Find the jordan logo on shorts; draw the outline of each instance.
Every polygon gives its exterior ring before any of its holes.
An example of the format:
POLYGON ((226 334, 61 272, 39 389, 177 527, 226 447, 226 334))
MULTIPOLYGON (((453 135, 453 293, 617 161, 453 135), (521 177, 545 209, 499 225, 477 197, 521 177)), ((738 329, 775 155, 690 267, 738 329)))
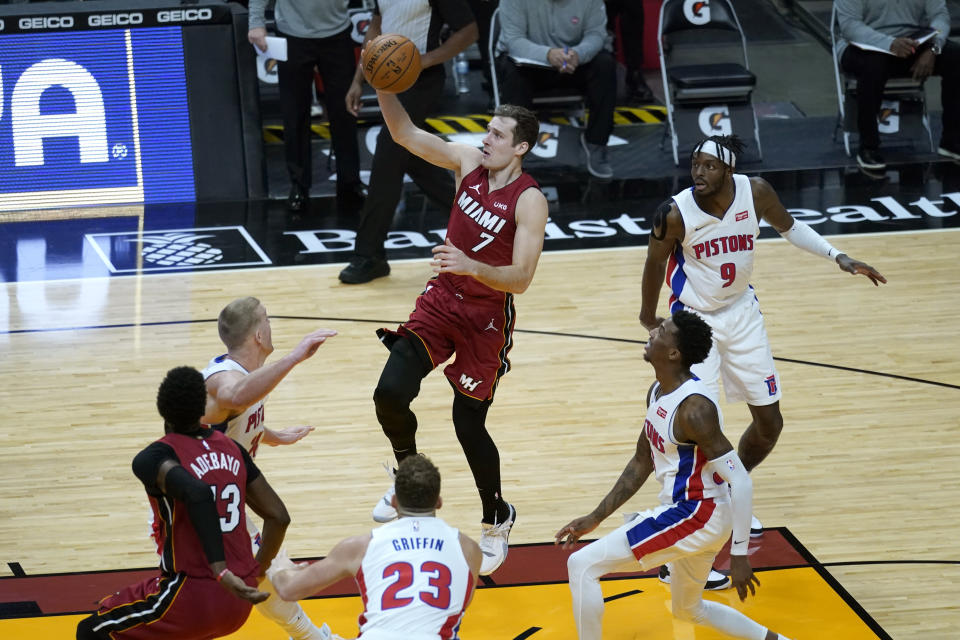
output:
POLYGON ((489 324, 484 330, 484 331, 491 330, 495 330, 497 329, 494 323, 494 319, 492 317, 489 324))

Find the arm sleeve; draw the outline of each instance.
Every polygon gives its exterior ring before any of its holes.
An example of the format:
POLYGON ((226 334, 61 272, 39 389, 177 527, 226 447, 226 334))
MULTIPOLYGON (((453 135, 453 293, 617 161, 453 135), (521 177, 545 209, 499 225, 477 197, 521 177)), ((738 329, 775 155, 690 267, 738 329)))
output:
POLYGON ((931 27, 938 30, 939 32, 934 39, 937 45, 943 47, 950 34, 951 21, 945 0, 926 0, 925 5, 925 12, 930 22, 931 27))
POLYGON ((878 31, 864 21, 865 8, 863 0, 835 0, 838 24, 840 35, 844 40, 866 44, 889 50, 890 46, 895 38, 878 31))
POLYGON ((206 557, 209 563, 225 560, 218 510, 210 486, 194 477, 181 466, 177 465, 168 471, 165 480, 166 495, 183 502, 186 506, 190 520, 200 539, 206 557))
POLYGON ((265 28, 266 24, 265 15, 265 11, 271 0, 249 0, 248 7, 248 29, 259 28, 265 28))
POLYGON ((541 61, 546 64, 550 46, 533 42, 528 35, 529 31, 528 23, 529 19, 528 7, 524 7, 516 0, 501 0, 499 13, 501 29, 497 48, 497 52, 504 51, 514 57, 541 61))
POLYGON ((149 495, 158 495, 162 493, 157 483, 157 477, 160 466, 168 458, 180 463, 172 447, 164 443, 158 441, 150 444, 136 455, 132 464, 132 468, 135 475, 144 485, 149 495))
POLYGON ((797 247, 818 256, 826 258, 832 261, 842 253, 831 245, 831 244, 803 221, 795 220, 793 226, 788 230, 780 234, 792 244, 797 247))
POLYGON ((606 28, 607 20, 605 3, 598 0, 583 15, 584 24, 584 32, 581 42, 572 47, 577 53, 582 64, 590 62, 605 46, 607 41, 607 32, 606 28))
POLYGON ((731 503, 733 515, 733 530, 730 551, 731 555, 746 555, 750 538, 750 527, 752 515, 752 481, 735 450, 731 449, 728 453, 709 461, 713 471, 719 475, 731 486, 731 503))

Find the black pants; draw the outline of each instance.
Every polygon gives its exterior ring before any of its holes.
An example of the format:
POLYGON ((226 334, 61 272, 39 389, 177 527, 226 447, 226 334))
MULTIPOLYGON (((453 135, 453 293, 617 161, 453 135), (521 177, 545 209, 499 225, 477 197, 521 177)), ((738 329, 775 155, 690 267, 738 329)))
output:
MULTIPOLYGON (((911 75, 910 68, 916 57, 900 58, 884 53, 866 51, 850 44, 841 57, 841 67, 843 71, 857 78, 857 121, 861 148, 874 150, 880 147, 877 118, 882 103, 885 84, 888 78, 911 75)), ((943 118, 942 146, 954 151, 960 151, 960 122, 957 118, 960 113, 960 46, 947 40, 940 55, 936 56, 933 74, 941 77, 941 87, 943 118)))
POLYGON ((467 0, 471 10, 475 18, 478 28, 479 36, 476 44, 480 52, 482 64, 482 72, 485 78, 489 81, 490 70, 489 63, 489 45, 490 29, 493 12, 498 8, 499 0, 467 0))
POLYGON ((284 139, 286 160, 291 182, 299 185, 308 193, 312 180, 312 165, 310 115, 315 65, 318 70, 324 85, 324 100, 330 124, 333 151, 335 155, 338 190, 359 182, 359 153, 356 118, 346 110, 345 96, 351 85, 355 70, 354 43, 349 29, 328 38, 306 39, 280 34, 287 38, 288 60, 278 64, 279 93, 284 127, 284 139))
POLYGON ((620 16, 620 32, 621 40, 620 45, 624 53, 625 64, 627 71, 641 71, 643 62, 644 9, 642 0, 605 0, 608 23, 608 30, 614 32, 616 16, 620 16))
POLYGON ((501 98, 502 102, 531 108, 537 92, 557 88, 574 90, 585 94, 587 106, 590 114, 585 136, 588 142, 605 146, 613 129, 613 118, 617 92, 615 59, 610 52, 602 50, 588 63, 579 65, 573 74, 560 73, 552 68, 516 64, 505 54, 501 54, 498 60, 501 98))
MULTIPOLYGON (((372 164, 367 198, 361 214, 361 220, 357 233, 355 253, 359 256, 385 258, 384 244, 392 222, 395 210, 402 193, 404 173, 408 174, 427 196, 442 208, 450 208, 454 197, 454 183, 452 173, 413 155, 393 140, 385 125, 378 136, 372 164)), ((419 127, 423 126, 427 116, 434 114, 444 87, 445 75, 441 64, 424 71, 412 87, 398 96, 414 124, 419 127)))

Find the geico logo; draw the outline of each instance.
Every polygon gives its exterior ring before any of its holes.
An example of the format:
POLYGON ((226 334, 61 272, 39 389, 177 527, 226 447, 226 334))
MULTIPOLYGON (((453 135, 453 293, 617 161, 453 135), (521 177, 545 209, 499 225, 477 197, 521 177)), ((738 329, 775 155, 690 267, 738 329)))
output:
POLYGON ((87 24, 94 27, 103 26, 113 26, 136 25, 143 23, 143 13, 120 13, 114 14, 89 15, 87 19, 87 24))
POLYGON ((46 29, 69 28, 74 26, 74 20, 72 16, 39 16, 35 17, 28 17, 20 18, 19 23, 20 30, 41 29, 46 29))
MULTIPOLYGON (((14 162, 16 167, 44 165, 43 143, 45 138, 77 137, 81 163, 96 163, 109 161, 104 101, 99 84, 90 72, 75 62, 57 58, 43 60, 28 67, 14 84, 9 109, 14 150, 14 162), (42 113, 40 103, 45 90, 55 86, 71 92, 75 109, 74 113, 42 113)), ((0 68, 0 117, 4 116, 2 81, 2 68, 0 68)))
POLYGON ((212 10, 208 8, 203 8, 199 9, 173 10, 158 11, 157 15, 157 19, 160 23, 210 20, 212 17, 212 10))

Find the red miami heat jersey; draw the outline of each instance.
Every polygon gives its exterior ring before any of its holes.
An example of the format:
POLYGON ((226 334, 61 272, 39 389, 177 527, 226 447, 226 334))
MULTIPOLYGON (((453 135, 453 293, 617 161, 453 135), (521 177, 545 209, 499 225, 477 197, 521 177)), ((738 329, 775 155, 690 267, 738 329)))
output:
MULTIPOLYGON (((208 437, 201 439, 187 435, 172 433, 159 440, 173 449, 182 467, 189 473, 211 487, 217 505, 227 566, 237 576, 244 577, 252 574, 258 567, 252 555, 244 511, 247 476, 247 470, 238 444, 218 431, 212 431, 208 437)), ((166 573, 184 572, 187 576, 208 578, 212 576, 201 542, 190 520, 185 503, 161 495, 149 497, 155 513, 155 521, 162 522, 158 543, 161 549, 161 569, 166 573)))
MULTIPOLYGON (((716 401, 706 385, 698 379, 694 378, 687 381, 671 392, 657 397, 660 390, 660 383, 655 383, 650 395, 650 401, 644 424, 644 433, 649 441, 656 479, 662 486, 659 496, 661 504, 668 505, 689 500, 718 499, 725 500, 728 494, 728 487, 724 480, 707 469, 708 461, 700 448, 695 444, 675 442, 673 424, 676 412, 681 403, 691 395, 702 395, 716 405, 716 401)), ((718 417, 721 429, 723 425, 722 413, 717 405, 718 417)))
POLYGON ((457 638, 462 616, 475 583, 460 544, 458 531, 437 517, 402 517, 374 530, 356 577, 365 609, 359 618, 360 638, 374 640, 448 640, 457 638))
MULTIPOLYGON (((457 195, 452 206, 446 236, 452 243, 469 257, 492 266, 504 266, 512 264, 514 239, 516 230, 516 203, 521 193, 529 188, 540 188, 535 180, 525 172, 501 189, 489 192, 488 170, 481 166, 464 176, 460 183, 457 195)), ((458 293, 477 299, 487 299, 501 307, 507 293, 492 289, 469 276, 441 273, 438 279, 440 283, 458 293)))
POLYGON ((711 311, 724 307, 740 297, 748 288, 753 269, 755 239, 759 233, 759 223, 754 204, 750 179, 745 175, 733 174, 735 193, 734 200, 721 219, 702 211, 696 201, 693 189, 686 189, 673 197, 684 223, 684 239, 669 258, 666 280, 671 292, 669 307, 671 313, 689 307, 702 311, 711 311))

